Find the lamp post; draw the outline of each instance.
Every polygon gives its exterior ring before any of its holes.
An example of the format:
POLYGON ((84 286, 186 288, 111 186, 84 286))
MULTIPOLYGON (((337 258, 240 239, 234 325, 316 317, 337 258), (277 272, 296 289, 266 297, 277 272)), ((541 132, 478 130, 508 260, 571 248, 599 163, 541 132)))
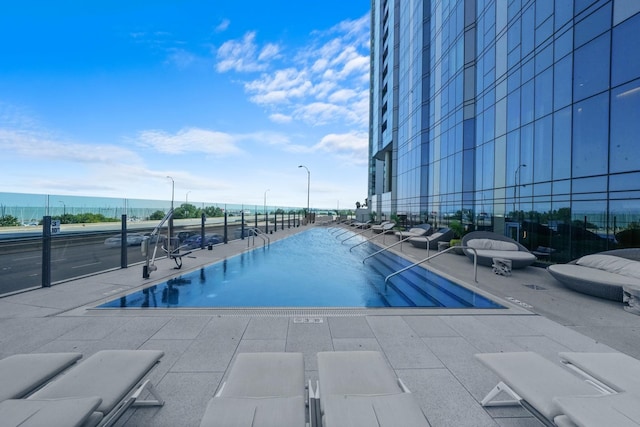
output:
POLYGON ((168 230, 168 246, 169 254, 171 254, 173 249, 172 248, 172 242, 173 220, 174 198, 175 182, 174 180, 171 176, 167 176, 168 179, 171 179, 172 183, 171 209, 171 216, 169 217, 168 230))
POLYGON ((185 204, 188 204, 188 196, 191 191, 187 191, 185 197, 185 204))
POLYGON ((63 216, 67 215, 66 214, 66 205, 63 201, 59 201, 59 203, 63 204, 63 216))
POLYGON ((265 233, 268 234, 268 219, 266 207, 267 193, 271 189, 267 189, 264 193, 264 206, 263 210, 265 217, 265 233))
POLYGON ((305 166, 304 165, 300 165, 297 167, 306 169, 308 176, 308 181, 307 208, 306 215, 307 219, 307 223, 309 222, 309 218, 310 218, 309 214, 310 214, 309 208, 310 188, 310 173, 309 169, 305 166))
POLYGON ((513 203, 513 207, 514 217, 516 213, 516 190, 520 185, 520 177, 519 172, 522 167, 526 167, 528 165, 524 164, 520 164, 517 168, 514 174, 514 188, 513 203))
POLYGON ((267 189, 266 191, 265 189, 264 196, 264 204, 263 211, 266 215, 266 208, 267 192, 271 191, 269 190, 271 189, 267 189))

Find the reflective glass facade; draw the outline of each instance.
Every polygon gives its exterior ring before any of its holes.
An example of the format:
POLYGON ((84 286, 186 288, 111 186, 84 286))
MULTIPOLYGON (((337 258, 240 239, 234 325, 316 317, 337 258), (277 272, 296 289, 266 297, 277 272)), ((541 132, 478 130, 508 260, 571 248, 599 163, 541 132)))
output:
POLYGON ((531 249, 550 248, 552 261, 564 262, 585 254, 622 247, 640 247, 640 151, 640 82, 640 50, 636 47, 640 30, 640 1, 632 0, 431 0, 374 0, 372 6, 372 64, 369 204, 378 220, 405 214, 411 221, 445 225, 453 219, 461 220, 467 230, 483 229, 507 234, 531 249))

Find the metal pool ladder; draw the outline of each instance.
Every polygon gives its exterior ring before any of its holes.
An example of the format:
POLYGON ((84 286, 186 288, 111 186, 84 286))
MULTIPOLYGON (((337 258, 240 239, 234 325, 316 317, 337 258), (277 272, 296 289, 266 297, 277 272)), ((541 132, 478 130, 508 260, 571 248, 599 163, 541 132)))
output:
POLYGON ((255 238, 256 236, 262 239, 263 243, 263 248, 266 244, 266 246, 270 246, 270 239, 267 234, 263 232, 263 231, 256 227, 252 227, 247 229, 249 233, 249 235, 247 239, 247 247, 249 247, 251 241, 255 246, 255 238))
POLYGON ((385 284, 385 293, 387 290, 387 283, 390 278, 394 276, 410 269, 434 258, 452 250, 453 249, 458 248, 472 250, 474 255, 474 280, 477 284, 477 253, 476 249, 466 246, 453 246, 441 251, 436 253, 420 261, 414 263, 397 271, 386 276, 384 284, 385 284))

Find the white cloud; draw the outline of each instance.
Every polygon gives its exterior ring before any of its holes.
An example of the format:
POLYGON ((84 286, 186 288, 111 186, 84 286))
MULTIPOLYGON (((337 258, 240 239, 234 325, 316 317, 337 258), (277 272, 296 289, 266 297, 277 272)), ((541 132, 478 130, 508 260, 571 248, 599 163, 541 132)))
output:
MULTIPOLYGON (((362 111, 363 104, 368 109, 369 61, 369 14, 359 19, 344 21, 326 31, 317 31, 313 33, 313 40, 306 46, 296 52, 281 52, 279 45, 266 45, 259 56, 268 59, 277 57, 286 63, 284 68, 273 69, 269 71, 261 66, 263 62, 254 62, 255 66, 250 70, 243 58, 254 57, 258 48, 255 44, 255 33, 248 33, 245 37, 244 56, 228 54, 218 65, 219 71, 233 69, 237 71, 262 71, 260 76, 244 83, 244 87, 252 102, 273 110, 272 116, 278 118, 282 116, 289 117, 315 126, 333 124, 367 126, 368 113, 362 111)), ((228 52, 236 50, 228 46, 228 52)), ((221 54, 219 49, 218 54, 220 60, 221 54)))
POLYGON ((356 166, 366 166, 368 159, 367 153, 368 151, 368 134, 364 132, 353 131, 341 134, 334 133, 328 134, 321 138, 320 142, 305 150, 299 150, 313 153, 320 151, 328 153, 332 155, 345 165, 356 166))
POLYGON ((180 69, 184 69, 193 63, 196 59, 195 55, 183 49, 169 49, 168 53, 167 62, 176 65, 180 69))
POLYGON ((233 136, 226 133, 194 128, 186 128, 174 134, 159 130, 147 130, 139 133, 137 139, 141 145, 152 148, 160 152, 172 154, 197 153, 199 152, 217 155, 227 155, 240 153, 241 151, 237 146, 237 139, 233 136))
POLYGON ((59 139, 44 133, 26 130, 18 130, 0 129, 0 151, 32 159, 39 159, 51 162, 58 161, 63 161, 80 163, 117 165, 124 164, 141 164, 141 158, 133 151, 114 145, 88 144, 75 143, 59 139))
POLYGON ((223 19, 215 28, 215 32, 219 33, 227 30, 230 24, 230 21, 227 19, 223 19))
POLYGON ((292 121, 292 117, 288 115, 277 113, 273 114, 272 113, 269 117, 270 120, 276 123, 280 123, 284 124, 289 123, 292 121))
POLYGON ((256 35, 256 31, 246 33, 242 39, 238 40, 230 40, 222 44, 217 51, 217 61, 216 68, 218 72, 236 71, 237 72, 252 72, 264 70, 268 67, 268 61, 277 56, 279 49, 277 45, 273 44, 267 44, 258 54, 258 47, 255 41, 256 35))

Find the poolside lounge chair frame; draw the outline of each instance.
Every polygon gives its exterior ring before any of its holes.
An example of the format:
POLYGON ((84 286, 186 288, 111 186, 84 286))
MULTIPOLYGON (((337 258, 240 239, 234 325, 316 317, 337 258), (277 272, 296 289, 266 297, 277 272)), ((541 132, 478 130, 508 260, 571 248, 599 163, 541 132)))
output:
POLYGON ((533 352, 515 352, 511 353, 476 354, 477 358, 500 378, 499 382, 481 401, 482 406, 501 406, 519 404, 546 426, 555 426, 554 419, 563 415, 553 400, 558 397, 573 396, 603 396, 611 393, 597 384, 574 375, 569 371, 533 352), (514 400, 494 400, 502 392, 506 392, 514 400))
MULTIPOLYGON (((302 353, 241 353, 237 355, 227 377, 207 406, 200 425, 201 427, 216 426, 247 426, 270 424, 284 427, 305 425, 307 395, 304 377, 304 361, 302 353)), ((309 404, 309 412, 313 405, 309 404)), ((312 417, 311 411, 308 417, 312 417)))
POLYGON ((320 398, 320 408, 319 415, 324 423, 330 427, 337 425, 352 425, 341 417, 348 417, 357 425, 380 425, 423 426, 430 426, 423 411, 411 392, 395 374, 380 352, 372 351, 338 351, 334 352, 321 352, 317 353, 319 382, 320 386, 313 395, 320 398))
POLYGON ((424 249, 438 249, 438 242, 447 242, 451 240, 454 236, 454 232, 449 228, 440 228, 432 233, 430 236, 425 236, 417 237, 409 239, 409 243, 416 247, 424 249))
POLYGON ((32 354, 18 354, 6 357, 0 361, 0 401, 7 399, 18 399, 23 398, 34 392, 43 386, 53 378, 72 366, 82 357, 82 353, 36 353, 32 354))
POLYGON ((82 396, 95 396, 103 399, 97 411, 102 419, 98 427, 113 426, 127 409, 133 406, 164 406, 164 401, 147 377, 165 354, 161 351, 149 350, 103 350, 96 353, 52 381, 29 397, 29 399, 55 399, 82 396), (145 391, 149 392, 154 399, 141 400, 140 396, 145 391), (122 378, 123 370, 130 374, 130 378, 122 378))

